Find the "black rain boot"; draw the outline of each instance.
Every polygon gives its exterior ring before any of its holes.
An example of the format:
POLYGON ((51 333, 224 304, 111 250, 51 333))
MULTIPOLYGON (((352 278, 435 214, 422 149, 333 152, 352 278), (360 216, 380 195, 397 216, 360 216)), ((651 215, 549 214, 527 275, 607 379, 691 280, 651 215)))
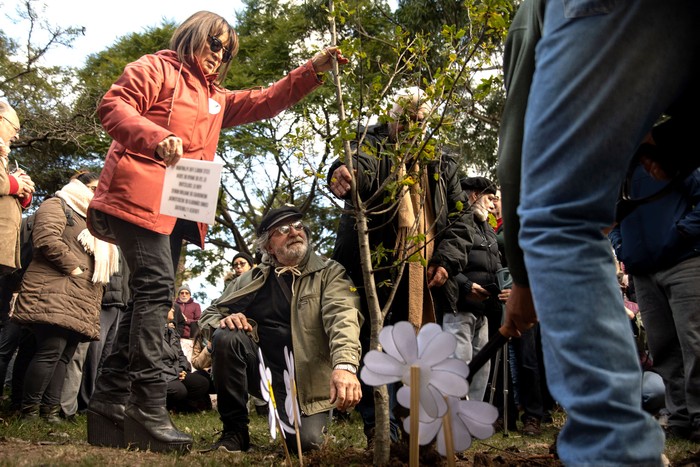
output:
POLYGON ((143 408, 133 405, 127 405, 124 418, 124 429, 125 443, 131 447, 156 452, 165 452, 172 451, 187 452, 192 448, 193 439, 190 435, 179 430, 174 426, 165 407, 151 407, 143 408))
POLYGON ((40 409, 38 404, 24 405, 23 403, 21 410, 21 418, 28 421, 33 420, 37 420, 39 417, 39 413, 40 409))
POLYGON ((95 446, 122 448, 127 447, 124 438, 124 416, 125 406, 121 404, 110 403, 99 400, 91 399, 88 406, 87 413, 87 429, 88 443, 95 446))
POLYGON ((59 415, 60 411, 60 405, 53 405, 47 406, 41 404, 39 412, 41 418, 46 422, 52 424, 58 424, 63 422, 59 415))

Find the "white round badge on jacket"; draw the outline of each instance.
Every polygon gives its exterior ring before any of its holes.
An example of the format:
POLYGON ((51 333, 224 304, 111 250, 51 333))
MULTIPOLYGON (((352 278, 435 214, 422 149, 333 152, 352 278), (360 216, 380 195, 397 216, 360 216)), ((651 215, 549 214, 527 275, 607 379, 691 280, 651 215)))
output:
POLYGON ((218 114, 221 110, 221 105, 213 99, 209 97, 208 103, 209 101, 209 113, 213 115, 214 115, 218 114))

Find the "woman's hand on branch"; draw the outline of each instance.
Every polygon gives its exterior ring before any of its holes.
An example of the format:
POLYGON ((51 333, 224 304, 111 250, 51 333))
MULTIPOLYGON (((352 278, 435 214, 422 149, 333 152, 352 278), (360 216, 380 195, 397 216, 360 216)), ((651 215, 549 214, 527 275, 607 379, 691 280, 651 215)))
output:
POLYGON ((314 55, 311 59, 315 72, 320 73, 327 71, 332 70, 333 66, 333 58, 337 59, 338 65, 345 65, 350 61, 343 56, 339 48, 337 47, 326 47, 321 51, 314 55))

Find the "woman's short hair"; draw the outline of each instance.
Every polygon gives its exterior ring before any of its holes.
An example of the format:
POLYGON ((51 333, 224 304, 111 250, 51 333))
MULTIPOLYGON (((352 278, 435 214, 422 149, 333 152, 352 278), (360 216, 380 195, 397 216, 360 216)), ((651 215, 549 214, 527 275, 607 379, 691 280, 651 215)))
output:
MULTIPOLYGON (((217 37, 228 32, 228 41, 223 46, 230 51, 232 58, 236 56, 239 46, 238 36, 232 26, 222 17, 217 14, 207 11, 199 11, 188 18, 175 30, 170 41, 170 49, 176 51, 180 61, 184 63, 193 63, 194 57, 202 48, 209 46, 209 36, 217 37)), ((216 80, 216 84, 222 85, 232 61, 226 62, 222 62, 218 71, 219 75, 216 80)))

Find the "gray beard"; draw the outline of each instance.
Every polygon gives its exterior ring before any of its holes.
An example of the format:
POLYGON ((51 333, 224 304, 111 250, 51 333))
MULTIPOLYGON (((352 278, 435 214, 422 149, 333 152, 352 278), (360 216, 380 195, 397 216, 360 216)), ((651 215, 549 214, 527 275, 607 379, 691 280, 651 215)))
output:
POLYGON ((474 206, 474 214, 477 219, 482 222, 487 221, 489 212, 480 207, 476 206, 474 206))

